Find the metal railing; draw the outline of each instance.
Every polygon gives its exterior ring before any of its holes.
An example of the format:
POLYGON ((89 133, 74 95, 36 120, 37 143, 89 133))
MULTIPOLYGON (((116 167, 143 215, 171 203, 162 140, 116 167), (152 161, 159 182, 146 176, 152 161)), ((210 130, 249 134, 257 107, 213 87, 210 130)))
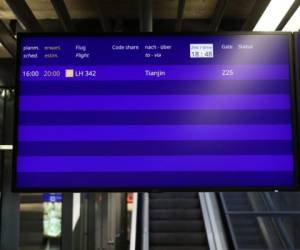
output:
POLYGON ((291 250, 300 249, 295 247, 295 245, 291 239, 284 223, 283 222, 283 218, 288 218, 298 216, 300 216, 300 211, 280 210, 277 207, 274 203, 270 193, 246 193, 252 208, 250 211, 246 210, 239 211, 232 209, 228 209, 229 202, 226 198, 226 193, 220 193, 221 202, 225 215, 231 237, 234 248, 237 250, 245 249, 250 250, 250 249, 261 250, 274 249, 274 247, 269 244, 274 244, 274 237, 278 237, 276 240, 281 242, 282 246, 275 249, 286 249, 291 250), (261 248, 241 247, 237 238, 235 225, 233 222, 233 218, 247 219, 251 218, 256 219, 258 225, 260 229, 262 236, 265 240, 267 247, 261 248), (272 232, 276 232, 278 235, 272 235, 272 232))

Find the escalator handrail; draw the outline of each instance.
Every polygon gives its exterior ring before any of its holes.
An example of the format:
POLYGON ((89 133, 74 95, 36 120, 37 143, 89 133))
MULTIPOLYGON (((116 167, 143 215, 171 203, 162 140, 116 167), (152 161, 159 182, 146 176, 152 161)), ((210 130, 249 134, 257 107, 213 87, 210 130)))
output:
POLYGON ((143 209, 142 218, 142 250, 149 250, 149 193, 143 193, 143 200, 142 211, 143 209))
POLYGON ((228 250, 228 244, 226 238, 225 230, 222 221, 217 201, 216 196, 214 193, 199 193, 200 205, 202 210, 204 225, 205 223, 205 228, 207 236, 209 247, 210 250, 228 250))
POLYGON ((137 223, 138 205, 138 193, 133 193, 132 213, 131 216, 131 223, 130 240, 130 250, 136 250, 136 245, 137 227, 137 223))

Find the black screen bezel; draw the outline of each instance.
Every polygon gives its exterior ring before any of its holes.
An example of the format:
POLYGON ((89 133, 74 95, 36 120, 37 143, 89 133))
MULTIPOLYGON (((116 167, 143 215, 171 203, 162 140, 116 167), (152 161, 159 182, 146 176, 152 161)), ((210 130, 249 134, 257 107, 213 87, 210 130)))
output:
POLYGON ((299 127, 300 121, 297 116, 299 107, 298 97, 300 93, 298 85, 300 85, 295 82, 299 83, 299 71, 294 66, 298 66, 298 59, 296 54, 296 64, 294 58, 295 52, 297 49, 296 36, 293 37, 291 33, 287 32, 212 32, 190 33, 185 33, 180 33, 99 33, 101 34, 94 33, 92 34, 80 33, 19 33, 17 36, 16 76, 15 95, 15 106, 14 129, 13 166, 12 191, 17 192, 97 192, 101 191, 106 192, 138 192, 185 191, 199 191, 203 192, 208 191, 217 191, 219 192, 228 191, 297 191, 300 189, 299 172, 298 166, 299 162, 299 158, 298 154, 299 150, 299 127), (215 36, 246 35, 276 35, 287 36, 289 40, 288 45, 290 76, 290 84, 292 109, 293 135, 294 163, 294 186, 262 187, 240 187, 236 186, 228 187, 219 187, 215 188, 207 187, 197 187, 161 188, 153 187, 137 188, 132 187, 124 188, 79 187, 77 188, 72 187, 68 188, 55 187, 27 188, 17 186, 17 169, 18 129, 19 103, 20 67, 21 45, 21 39, 25 37, 33 37, 37 36, 42 37, 90 37, 123 36, 168 36, 215 36))

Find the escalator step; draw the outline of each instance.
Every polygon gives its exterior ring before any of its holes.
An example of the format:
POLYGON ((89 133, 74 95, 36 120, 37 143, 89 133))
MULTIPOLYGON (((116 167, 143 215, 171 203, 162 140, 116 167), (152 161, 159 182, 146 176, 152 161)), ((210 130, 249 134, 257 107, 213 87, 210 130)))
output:
POLYGON ((248 226, 246 227, 238 227, 234 228, 235 234, 238 235, 248 235, 246 234, 252 235, 261 234, 261 232, 259 228, 258 227, 254 227, 248 226))
POLYGON ((241 216, 243 217, 239 216, 235 216, 237 217, 231 219, 232 223, 236 228, 243 227, 252 227, 250 226, 254 227, 258 227, 258 224, 257 219, 252 216, 241 216))
POLYGON ((163 193, 150 193, 149 196, 150 199, 160 199, 164 198, 175 199, 173 198, 179 199, 177 198, 186 199, 197 199, 198 197, 198 193, 194 192, 165 192, 163 193))
POLYGON ((247 193, 243 192, 223 192, 222 195, 227 198, 228 197, 238 197, 236 196, 242 197, 247 196, 247 193))
POLYGON ((153 209, 149 211, 150 215, 149 213, 150 220, 200 220, 202 217, 201 211, 198 209, 171 209, 173 210, 167 209, 153 209))
POLYGON ((233 202, 240 202, 238 201, 249 203, 249 201, 248 196, 244 195, 235 195, 231 196, 225 195, 227 196, 224 196, 226 201, 229 200, 233 202))
POLYGON ((198 208, 199 210, 200 205, 199 200, 195 199, 151 199, 150 204, 150 209, 189 209, 198 208))
POLYGON ((245 206, 247 205, 243 206, 239 205, 240 206, 233 206, 229 205, 231 206, 227 206, 227 209, 230 211, 242 211, 246 212, 251 211, 253 210, 251 206, 245 206))
POLYGON ((205 246, 154 246, 150 247, 150 250, 209 250, 209 247, 205 246))
POLYGON ((47 248, 44 246, 33 246, 29 245, 31 246, 20 246, 20 248, 18 249, 23 250, 44 250, 47 248))
MULTIPOLYGON (((238 242, 239 249, 252 250, 267 250, 271 248, 268 248, 265 244, 257 243, 253 243, 249 244, 249 243, 238 242)), ((284 250, 287 248, 279 248, 277 249, 271 249, 274 250, 284 250)))
POLYGON ((21 204, 28 203, 43 203, 43 198, 42 194, 38 193, 34 194, 27 193, 29 194, 23 193, 21 194, 20 195, 20 202, 21 204))
POLYGON ((27 246, 31 245, 36 246, 42 246, 43 244, 43 234, 40 232, 31 232, 27 233, 24 233, 20 234, 20 245, 23 246, 27 246))
POLYGON ((174 220, 170 221, 162 220, 151 220, 149 224, 150 233, 151 232, 199 232, 204 231, 204 222, 199 220, 199 221, 174 220))
POLYGON ((237 241, 244 244, 248 245, 255 244, 259 244, 263 246, 266 246, 264 239, 263 239, 261 234, 259 234, 253 235, 249 234, 247 235, 240 235, 237 237, 237 241))
POLYGON ((42 212, 30 211, 23 211, 20 213, 20 217, 21 221, 24 220, 35 220, 42 221, 43 219, 43 214, 42 212))
POLYGON ((20 223, 20 231, 23 232, 42 232, 43 230, 43 222, 38 220, 21 220, 20 223))
POLYGON ((207 244, 206 235, 202 233, 150 233, 149 236, 150 246, 156 245, 160 245, 158 246, 165 245, 172 245, 185 246, 206 245, 207 244))

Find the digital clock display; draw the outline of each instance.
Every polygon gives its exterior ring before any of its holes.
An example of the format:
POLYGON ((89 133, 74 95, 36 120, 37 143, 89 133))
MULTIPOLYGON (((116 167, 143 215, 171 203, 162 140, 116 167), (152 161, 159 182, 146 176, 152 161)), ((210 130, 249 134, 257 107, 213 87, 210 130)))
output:
POLYGON ((213 58, 213 44, 190 44, 190 57, 193 58, 213 58))

